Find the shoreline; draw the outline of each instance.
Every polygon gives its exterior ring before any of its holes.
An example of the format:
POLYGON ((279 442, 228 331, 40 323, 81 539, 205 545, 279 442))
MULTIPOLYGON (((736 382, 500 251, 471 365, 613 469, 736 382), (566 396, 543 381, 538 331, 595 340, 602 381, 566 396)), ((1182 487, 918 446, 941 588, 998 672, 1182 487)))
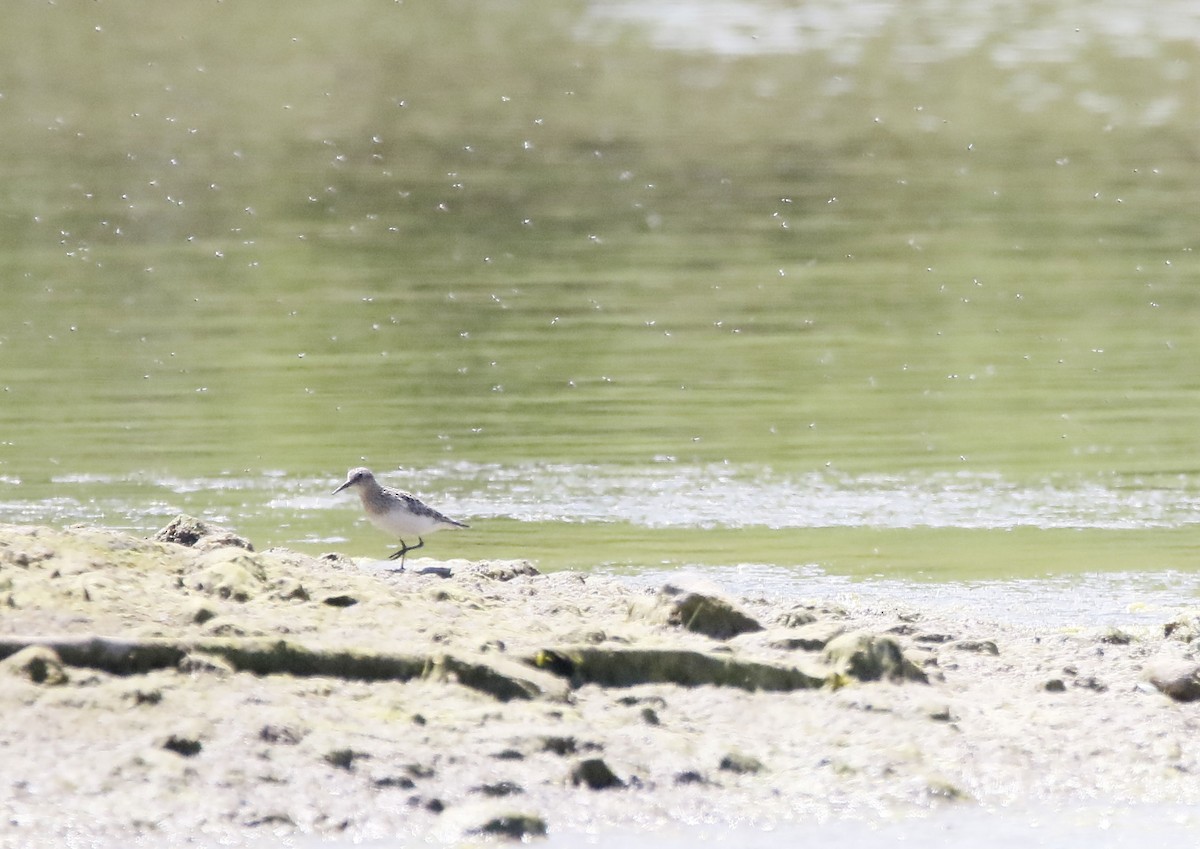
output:
POLYGON ((645 589, 613 577, 565 571, 541 574, 528 563, 412 560, 405 572, 378 572, 338 554, 311 557, 280 548, 258 552, 237 534, 181 516, 151 540, 101 529, 0 526, 0 695, 8 722, 0 735, 5 771, 0 839, 29 847, 85 838, 105 847, 130 841, 239 843, 286 836, 320 841, 537 839, 544 835, 619 832, 649 834, 702 824, 728 828, 933 815, 940 811, 1087 804, 1170 806, 1200 804, 1200 754, 1193 745, 1200 680, 1194 616, 1137 629, 1016 626, 876 599, 858 606, 731 597, 692 579, 645 589))

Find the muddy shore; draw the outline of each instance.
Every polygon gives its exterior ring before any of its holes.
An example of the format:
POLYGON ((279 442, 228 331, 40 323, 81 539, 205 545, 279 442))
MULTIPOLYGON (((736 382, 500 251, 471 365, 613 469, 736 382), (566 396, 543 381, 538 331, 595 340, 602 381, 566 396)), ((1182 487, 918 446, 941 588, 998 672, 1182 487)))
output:
POLYGON ((612 577, 570 572, 542 574, 528 563, 411 560, 405 572, 332 554, 317 558, 279 549, 260 551, 233 533, 182 516, 150 540, 97 528, 0 527, 0 838, 5 846, 207 842, 229 844, 306 835, 333 840, 533 840, 562 831, 652 831, 688 823, 768 826, 918 812, 951 805, 1200 804, 1200 659, 1200 620, 1187 617, 1136 631, 1018 627, 879 602, 857 607, 729 596, 683 582, 643 591, 612 577))

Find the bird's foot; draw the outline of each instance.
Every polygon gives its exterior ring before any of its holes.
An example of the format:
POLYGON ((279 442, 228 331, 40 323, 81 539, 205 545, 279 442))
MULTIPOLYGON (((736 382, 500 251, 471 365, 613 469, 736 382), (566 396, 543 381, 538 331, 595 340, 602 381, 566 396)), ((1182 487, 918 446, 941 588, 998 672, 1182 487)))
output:
POLYGON ((402 565, 406 554, 410 551, 416 550, 423 547, 423 539, 419 537, 418 540, 418 544, 414 546, 409 546, 401 539, 401 549, 389 556, 389 560, 401 559, 402 565))

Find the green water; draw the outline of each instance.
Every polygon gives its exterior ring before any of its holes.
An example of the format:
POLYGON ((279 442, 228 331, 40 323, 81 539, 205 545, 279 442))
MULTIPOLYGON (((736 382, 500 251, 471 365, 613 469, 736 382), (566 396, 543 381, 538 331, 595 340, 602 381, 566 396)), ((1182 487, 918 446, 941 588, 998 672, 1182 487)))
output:
POLYGON ((179 509, 225 522, 265 545, 383 556, 391 543, 361 521, 352 498, 328 496, 350 466, 365 464, 475 527, 429 543, 433 556, 525 556, 549 567, 645 569, 761 563, 849 576, 954 581, 1090 572, 1190 571, 1200 517, 1198 284, 1195 129, 1200 118, 1198 15, 1184 3, 1140 12, 1093 4, 829 4, 704 5, 510 2, 387 3, 289 3, 285 15, 260 4, 22 3, 8 14, 0 41, 0 520, 157 528, 179 509), (760 24, 724 25, 730 7, 760 24))

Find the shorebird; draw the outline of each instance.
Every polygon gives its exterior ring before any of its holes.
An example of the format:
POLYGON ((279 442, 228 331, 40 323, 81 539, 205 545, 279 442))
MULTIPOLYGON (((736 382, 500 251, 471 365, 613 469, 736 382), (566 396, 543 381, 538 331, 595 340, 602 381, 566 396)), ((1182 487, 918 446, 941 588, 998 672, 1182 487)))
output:
POLYGON ((346 481, 335 490, 334 495, 351 488, 356 489, 368 518, 375 526, 400 538, 401 549, 389 556, 390 560, 400 559, 400 568, 403 569, 405 556, 408 552, 423 547, 423 535, 443 529, 467 528, 467 525, 450 518, 428 506, 411 494, 379 484, 370 469, 360 467, 349 470, 346 481), (405 543, 403 537, 418 535, 418 544, 411 546, 405 543))

